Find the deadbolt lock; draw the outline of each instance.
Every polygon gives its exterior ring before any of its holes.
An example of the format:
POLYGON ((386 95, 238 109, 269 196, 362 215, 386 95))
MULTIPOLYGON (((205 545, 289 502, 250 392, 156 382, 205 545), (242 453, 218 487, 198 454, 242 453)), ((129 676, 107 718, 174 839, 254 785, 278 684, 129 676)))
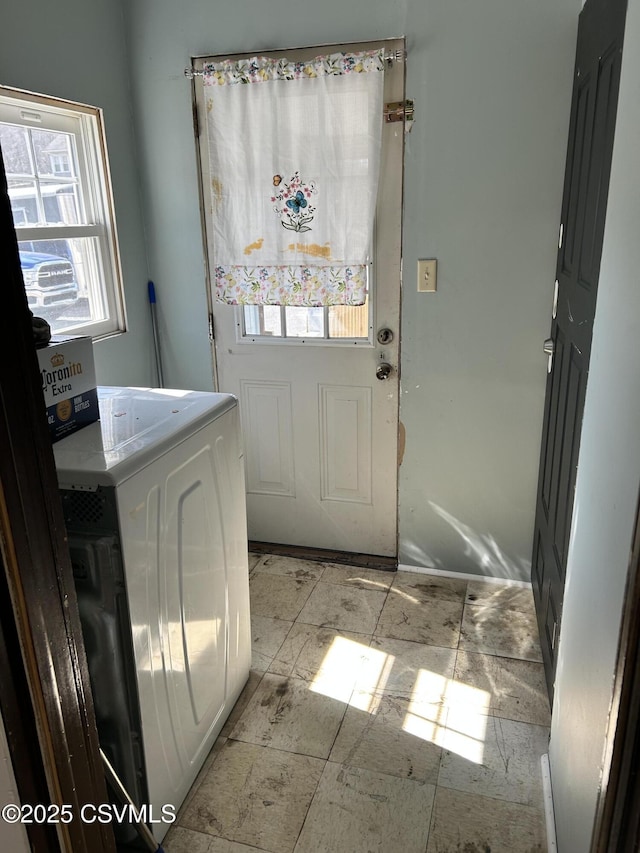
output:
POLYGON ((378 331, 377 335, 377 339, 380 344, 385 345, 389 344, 393 341, 394 335, 391 329, 387 328, 383 328, 378 331))

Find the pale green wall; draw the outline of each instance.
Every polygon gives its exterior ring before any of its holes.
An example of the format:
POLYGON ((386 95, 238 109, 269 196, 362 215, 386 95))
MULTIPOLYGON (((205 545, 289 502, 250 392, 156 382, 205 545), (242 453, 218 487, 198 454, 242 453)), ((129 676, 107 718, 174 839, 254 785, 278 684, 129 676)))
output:
POLYGON ((95 343, 94 349, 98 382, 102 384, 137 385, 151 384, 153 376, 153 352, 147 295, 147 268, 133 132, 133 125, 121 5, 110 0, 60 0, 54 3, 43 0, 14 0, 3 4, 0 20, 0 84, 85 103, 103 108, 112 178, 128 317, 129 333, 95 343))
POLYGON ((541 346, 549 331, 573 61, 579 4, 573 1, 488 0, 480 3, 432 0, 412 6, 407 28, 410 34, 409 93, 416 101, 418 120, 407 142, 401 417, 408 433, 400 489, 401 562, 528 580, 546 365, 541 346), (414 268, 418 257, 438 257, 438 294, 417 294, 414 268))
POLYGON ((133 85, 151 273, 161 291, 161 318, 169 384, 210 388, 211 376, 194 144, 190 110, 190 86, 181 73, 194 55, 408 36, 407 95, 415 100, 416 118, 406 149, 401 417, 408 437, 400 484, 400 561, 406 563, 528 580, 546 364, 541 342, 548 335, 579 0, 483 0, 406 0, 373 4, 364 0, 269 0, 243 0, 218 5, 207 0, 137 0, 126 5, 133 85), (433 296, 415 293, 416 259, 434 256, 439 260, 439 292, 433 296))

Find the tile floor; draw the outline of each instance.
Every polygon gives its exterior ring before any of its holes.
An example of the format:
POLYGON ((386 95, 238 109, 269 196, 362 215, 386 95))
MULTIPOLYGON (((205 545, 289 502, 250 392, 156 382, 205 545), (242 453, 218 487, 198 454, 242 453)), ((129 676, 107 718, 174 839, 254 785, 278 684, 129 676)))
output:
POLYGON ((477 581, 452 580, 422 574, 382 572, 283 557, 250 555, 253 651, 251 677, 163 844, 167 853, 403 853, 542 853, 546 850, 540 758, 547 751, 550 719, 530 590, 477 581))

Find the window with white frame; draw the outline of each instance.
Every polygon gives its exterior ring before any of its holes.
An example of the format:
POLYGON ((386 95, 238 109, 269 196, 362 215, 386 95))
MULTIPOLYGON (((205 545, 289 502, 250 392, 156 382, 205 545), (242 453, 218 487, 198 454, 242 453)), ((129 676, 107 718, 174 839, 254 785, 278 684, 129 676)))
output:
POLYGON ((285 340, 297 342, 326 344, 336 342, 353 344, 370 342, 373 325, 371 314, 371 303, 367 295, 365 303, 359 306, 345 306, 309 307, 258 305, 237 307, 238 341, 267 343, 272 340, 281 343, 285 340))
POLYGON ((124 311, 109 177, 100 110, 95 108, 0 87, 0 141, 18 242, 21 266, 28 304, 33 314, 46 320, 54 333, 84 334, 96 337, 124 330, 124 311))

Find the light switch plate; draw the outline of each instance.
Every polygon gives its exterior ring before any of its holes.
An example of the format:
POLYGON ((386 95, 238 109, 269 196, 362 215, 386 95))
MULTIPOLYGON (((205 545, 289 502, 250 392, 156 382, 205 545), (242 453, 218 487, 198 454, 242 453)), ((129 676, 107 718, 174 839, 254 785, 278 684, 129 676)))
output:
POLYGON ((437 285, 437 261, 434 259, 422 259, 418 261, 417 288, 418 292, 435 292, 437 285))

